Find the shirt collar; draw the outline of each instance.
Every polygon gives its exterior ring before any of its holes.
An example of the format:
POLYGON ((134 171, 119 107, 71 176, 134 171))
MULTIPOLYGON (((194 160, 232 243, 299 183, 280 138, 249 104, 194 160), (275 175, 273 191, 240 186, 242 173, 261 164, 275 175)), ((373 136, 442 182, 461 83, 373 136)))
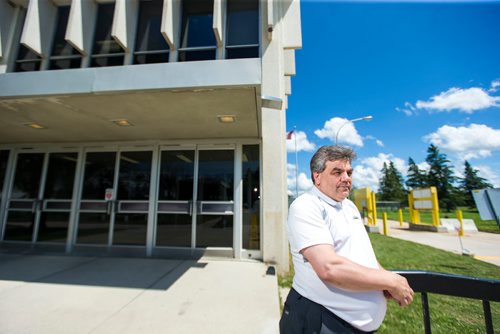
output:
POLYGON ((336 208, 341 209, 342 207, 342 201, 338 202, 326 195, 322 192, 315 186, 313 185, 312 189, 311 190, 312 194, 316 196, 331 206, 336 208))

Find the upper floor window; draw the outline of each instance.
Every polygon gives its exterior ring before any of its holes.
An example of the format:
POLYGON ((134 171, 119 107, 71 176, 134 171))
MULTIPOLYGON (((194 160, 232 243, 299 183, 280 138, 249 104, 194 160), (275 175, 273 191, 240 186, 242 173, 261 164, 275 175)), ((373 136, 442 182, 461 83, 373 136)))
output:
POLYGON ((55 32, 50 59, 50 69, 53 70, 61 69, 80 68, 82 58, 81 54, 74 49, 65 39, 65 35, 69 16, 70 6, 58 6, 56 31, 55 32))
POLYGON ((41 57, 31 50, 23 45, 20 45, 19 48, 18 56, 15 62, 15 72, 39 71, 41 66, 41 61, 42 61, 41 57))
POLYGON ((114 14, 115 2, 111 3, 102 3, 98 4, 98 11, 94 39, 94 43, 91 58, 91 67, 114 66, 124 65, 124 51, 111 35, 112 26, 114 14))
POLYGON ((184 0, 182 4, 182 25, 181 46, 179 49, 179 61, 186 61, 209 60, 215 59, 216 55, 216 42, 213 30, 213 0, 184 0))
POLYGON ((137 31, 134 56, 134 63, 136 64, 157 63, 168 62, 169 52, 169 47, 161 33, 162 7, 163 0, 142 0, 140 3, 137 31))
POLYGON ((227 22, 226 26, 227 30, 226 39, 226 59, 241 58, 254 58, 259 57, 259 4, 258 0, 228 0, 227 5, 227 22))

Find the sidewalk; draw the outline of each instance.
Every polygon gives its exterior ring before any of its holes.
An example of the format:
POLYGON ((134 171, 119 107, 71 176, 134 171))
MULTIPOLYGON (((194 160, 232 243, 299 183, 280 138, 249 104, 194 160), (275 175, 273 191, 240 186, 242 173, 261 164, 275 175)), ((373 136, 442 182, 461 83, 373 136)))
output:
POLYGON ((0 251, 0 334, 29 333, 39 334, 76 333, 138 333, 142 334, 161 333, 249 333, 278 333, 279 309, 277 281, 274 271, 261 262, 203 259, 198 261, 136 258, 105 258, 50 255, 34 255, 8 254, 0 251))
MULTIPOLYGON (((402 228, 397 221, 388 220, 389 230, 388 232, 389 236, 430 246, 458 254, 462 254, 458 233, 444 233, 417 231, 410 231, 408 228, 408 223, 403 223, 402 228)), ((473 254, 476 259, 500 266, 500 234, 487 233, 483 232, 467 232, 461 237, 463 248, 473 254)), ((381 233, 383 233, 383 223, 380 218, 377 222, 381 233)))

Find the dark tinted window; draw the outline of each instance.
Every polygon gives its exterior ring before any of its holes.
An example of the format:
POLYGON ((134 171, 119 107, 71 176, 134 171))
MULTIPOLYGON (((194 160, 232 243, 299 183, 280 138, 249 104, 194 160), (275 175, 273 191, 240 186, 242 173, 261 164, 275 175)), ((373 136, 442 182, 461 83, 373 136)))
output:
POLYGON ((114 66, 123 65, 124 55, 124 51, 117 42, 113 39, 111 35, 115 3, 108 3, 106 4, 98 4, 98 12, 94 38, 91 67, 110 66, 114 66))
POLYGON ((60 69, 77 68, 81 67, 81 56, 65 39, 66 32, 70 8, 69 6, 58 7, 57 22, 56 27, 50 60, 50 69, 60 69))

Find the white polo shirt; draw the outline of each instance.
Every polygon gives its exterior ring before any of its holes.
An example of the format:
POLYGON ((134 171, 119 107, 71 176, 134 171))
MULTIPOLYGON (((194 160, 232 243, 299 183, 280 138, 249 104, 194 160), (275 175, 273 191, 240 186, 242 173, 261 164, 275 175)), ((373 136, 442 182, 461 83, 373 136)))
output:
POLYGON ((323 244, 333 245, 336 253, 358 264, 371 268, 379 268, 373 249, 359 212, 353 202, 347 199, 338 202, 330 198, 314 186, 312 190, 298 197, 290 207, 287 225, 287 230, 294 266, 295 274, 292 287, 301 295, 325 307, 355 327, 364 331, 374 331, 381 325, 386 313, 386 300, 381 291, 354 292, 338 288, 332 284, 321 280, 311 266, 300 253, 301 250, 314 245, 323 244))

